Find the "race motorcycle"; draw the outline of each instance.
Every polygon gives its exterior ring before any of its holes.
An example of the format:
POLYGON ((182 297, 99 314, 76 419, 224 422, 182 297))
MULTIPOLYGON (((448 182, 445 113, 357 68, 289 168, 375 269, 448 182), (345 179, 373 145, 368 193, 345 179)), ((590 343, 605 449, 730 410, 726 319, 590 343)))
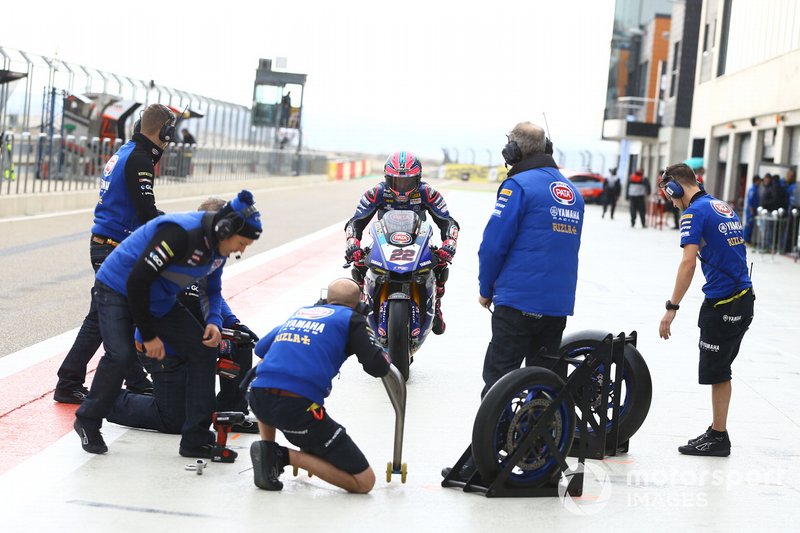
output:
MULTIPOLYGON (((392 210, 385 213, 381 219, 370 224, 369 229, 373 246, 364 248, 364 259, 355 263, 352 272, 353 277, 359 284, 363 284, 362 298, 373 310, 368 316, 370 324, 378 339, 387 349, 393 363, 407 381, 409 376, 409 367, 414 355, 432 329, 436 303, 436 282, 433 270, 439 260, 435 252, 437 248, 430 245, 433 228, 413 211, 392 210)), ((349 261, 344 267, 351 266, 349 261)))

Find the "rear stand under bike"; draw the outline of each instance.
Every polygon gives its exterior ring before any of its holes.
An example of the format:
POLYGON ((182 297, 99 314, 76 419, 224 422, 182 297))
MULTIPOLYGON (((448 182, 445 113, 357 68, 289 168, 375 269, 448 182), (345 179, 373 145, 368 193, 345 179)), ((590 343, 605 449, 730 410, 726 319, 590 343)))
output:
MULTIPOLYGON (((465 481, 458 476, 472 454, 472 445, 468 447, 441 483, 443 487, 460 488, 465 492, 481 494, 487 497, 558 497, 561 477, 566 480, 566 487, 561 487, 561 494, 566 493, 574 497, 582 495, 584 482, 584 465, 586 457, 601 458, 610 450, 602 445, 610 433, 612 443, 617 443, 619 431, 618 425, 619 401, 613 401, 611 420, 607 418, 612 362, 616 367, 614 382, 621 385, 624 362, 624 348, 627 341, 636 344, 636 331, 627 337, 621 332, 616 338, 610 333, 601 343, 569 376, 564 386, 532 427, 528 429, 493 480, 484 480, 477 470, 465 481), (573 456, 578 458, 578 465, 571 467, 566 463, 566 455, 557 447, 546 422, 551 420, 567 395, 571 395, 580 414, 576 426, 581 435, 588 435, 590 427, 599 437, 591 440, 600 444, 589 451, 590 439, 574 439, 572 448, 573 456), (538 486, 522 486, 509 484, 508 479, 514 467, 523 459, 531 443, 538 438, 547 445, 547 453, 559 466, 558 470, 538 486), (600 403, 592 410, 592 403, 597 400, 592 378, 596 374, 602 377, 600 403), (598 413, 599 421, 594 420, 593 411, 598 413)), ((616 455, 617 451, 627 450, 628 443, 624 442, 623 447, 613 446, 610 455, 616 455)))

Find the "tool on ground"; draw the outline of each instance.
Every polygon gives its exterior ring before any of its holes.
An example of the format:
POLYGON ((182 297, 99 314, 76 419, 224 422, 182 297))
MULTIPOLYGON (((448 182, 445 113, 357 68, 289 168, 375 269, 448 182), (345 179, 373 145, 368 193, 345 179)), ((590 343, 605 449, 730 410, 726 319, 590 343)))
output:
POLYGON ((214 428, 217 433, 217 438, 211 458, 212 462, 219 462, 232 463, 235 459, 230 449, 226 448, 228 434, 234 424, 242 424, 246 421, 244 412, 227 411, 223 412, 215 412, 211 415, 214 428))
POLYGON ((195 464, 187 464, 184 469, 191 471, 195 471, 197 475, 202 475, 204 469, 207 464, 205 460, 201 459, 197 459, 195 464))

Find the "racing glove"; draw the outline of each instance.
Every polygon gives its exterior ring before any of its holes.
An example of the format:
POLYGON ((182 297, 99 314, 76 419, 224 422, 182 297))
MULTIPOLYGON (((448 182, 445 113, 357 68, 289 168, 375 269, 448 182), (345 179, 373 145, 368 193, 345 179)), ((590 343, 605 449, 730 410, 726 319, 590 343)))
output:
POLYGON ((249 328, 245 325, 239 322, 237 322, 230 328, 239 331, 246 334, 250 337, 252 343, 255 344, 260 338, 249 328))
POLYGON ((455 254, 456 250, 456 241, 452 239, 446 239, 442 244, 442 246, 436 251, 440 259, 445 262, 451 262, 455 254))
POLYGON ((356 237, 352 237, 347 239, 347 243, 345 255, 345 259, 349 262, 359 262, 363 257, 363 251, 360 246, 360 242, 356 237))

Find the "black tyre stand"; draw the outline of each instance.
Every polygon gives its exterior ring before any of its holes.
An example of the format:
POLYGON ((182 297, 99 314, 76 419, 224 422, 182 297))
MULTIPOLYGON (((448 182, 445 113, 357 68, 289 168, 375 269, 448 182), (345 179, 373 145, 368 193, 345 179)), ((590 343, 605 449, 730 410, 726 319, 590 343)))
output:
MULTIPOLYGON (((588 435, 589 425, 599 435, 597 442, 605 443, 608 429, 608 395, 612 362, 616 364, 615 383, 621 383, 624 360, 624 347, 627 341, 636 344, 636 331, 627 337, 622 332, 615 338, 611 333, 604 339, 600 347, 592 352, 568 378, 564 386, 540 417, 538 422, 529 429, 494 480, 483 480, 477 469, 466 481, 458 476, 472 454, 471 444, 465 451, 440 484, 447 488, 461 488, 465 492, 477 493, 489 497, 558 497, 560 474, 570 469, 565 456, 558 448, 543 421, 549 420, 561 404, 565 395, 570 394, 581 413, 577 426, 582 435, 588 435), (545 441, 552 458, 559 464, 559 469, 541 485, 534 487, 512 485, 508 483, 508 476, 537 436, 545 441), (591 425, 590 420, 592 394, 591 379, 601 365, 603 365, 602 399, 599 408, 600 421, 591 425)), ((589 439, 576 439, 573 443, 571 456, 578 457, 578 464, 583 465, 588 454, 597 459, 598 450, 588 450, 589 439)), ((572 496, 581 496, 583 491, 583 468, 569 478, 566 492, 572 496)), ((619 402, 614 401, 610 427, 612 441, 617 443, 619 430, 617 422, 619 402)), ((599 450, 600 459, 608 450, 599 450)), ((616 456, 619 445, 613 451, 616 456)), ((627 451, 627 442, 623 445, 627 451)))
MULTIPOLYGON (((588 360, 572 374, 571 378, 585 366, 592 371, 586 376, 582 371, 572 392, 577 406, 584 412, 584 408, 588 409, 592 391, 591 377, 600 365, 604 365, 602 374, 601 401, 598 411, 599 420, 595 421, 593 417, 589 417, 586 421, 595 435, 591 446, 592 439, 576 436, 573 442, 573 451, 576 447, 585 450, 585 458, 601 460, 608 456, 615 456, 619 453, 627 453, 629 449, 629 440, 619 443, 619 413, 625 361, 624 352, 626 344, 631 344, 636 347, 638 335, 634 330, 628 337, 621 333, 615 338, 610 334, 603 340, 600 346, 593 354, 592 360, 588 360), (615 399, 610 420, 608 416, 608 400, 611 383, 611 364, 615 365, 613 380, 615 387, 615 399)), ((580 435, 589 435, 582 429, 580 435)), ((571 451, 570 456, 580 457, 571 451)))

